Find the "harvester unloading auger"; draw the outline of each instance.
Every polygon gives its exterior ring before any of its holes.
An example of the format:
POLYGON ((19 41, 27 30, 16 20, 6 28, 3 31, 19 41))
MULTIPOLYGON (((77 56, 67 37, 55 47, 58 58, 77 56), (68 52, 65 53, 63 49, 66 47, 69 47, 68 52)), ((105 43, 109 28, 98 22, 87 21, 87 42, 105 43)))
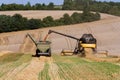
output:
MULTIPOLYGON (((92 34, 83 34, 81 38, 78 38, 68 35, 58 32, 51 30, 50 29, 47 36, 51 34, 51 33, 55 33, 69 38, 73 39, 77 41, 77 44, 73 52, 73 54, 81 54, 81 56, 86 56, 85 52, 86 48, 91 49, 93 54, 95 51, 96 53, 97 42, 95 38, 94 38, 92 34)), ((46 36, 45 40, 47 38, 46 36)))
POLYGON ((37 41, 29 34, 25 35, 28 36, 29 36, 31 40, 32 40, 35 45, 37 49, 36 50, 36 54, 32 56, 38 57, 41 56, 49 56, 50 58, 51 54, 51 47, 50 46, 51 42, 49 41, 37 41))

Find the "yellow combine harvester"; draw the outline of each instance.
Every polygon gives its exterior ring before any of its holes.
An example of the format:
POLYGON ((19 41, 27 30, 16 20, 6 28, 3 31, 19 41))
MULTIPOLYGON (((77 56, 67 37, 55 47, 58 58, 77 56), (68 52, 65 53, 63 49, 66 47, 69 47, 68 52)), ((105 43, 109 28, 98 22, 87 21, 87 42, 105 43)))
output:
MULTIPOLYGON (((73 54, 80 54, 81 53, 83 57, 85 54, 85 48, 89 48, 92 49, 93 53, 94 52, 96 51, 97 43, 96 39, 94 38, 92 34, 83 34, 81 38, 80 39, 72 36, 68 35, 58 32, 51 30, 49 30, 48 35, 52 34, 50 33, 55 33, 63 36, 77 40, 77 43, 75 48, 73 52, 73 54)), ((62 52, 65 54, 65 51, 62 52)), ((66 51, 70 53, 72 52, 66 51)))

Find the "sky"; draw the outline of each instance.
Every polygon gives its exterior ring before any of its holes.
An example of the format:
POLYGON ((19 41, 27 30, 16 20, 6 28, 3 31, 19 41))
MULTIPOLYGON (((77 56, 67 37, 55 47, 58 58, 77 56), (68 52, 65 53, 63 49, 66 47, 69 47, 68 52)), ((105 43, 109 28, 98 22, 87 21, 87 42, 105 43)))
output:
MULTIPOLYGON (((18 4, 27 4, 25 3, 30 2, 32 5, 36 3, 43 3, 47 4, 51 2, 52 2, 57 5, 58 5, 62 4, 64 0, 0 0, 0 4, 4 3, 5 4, 17 3, 18 4)), ((120 2, 120 0, 97 0, 100 1, 109 1, 120 2)))

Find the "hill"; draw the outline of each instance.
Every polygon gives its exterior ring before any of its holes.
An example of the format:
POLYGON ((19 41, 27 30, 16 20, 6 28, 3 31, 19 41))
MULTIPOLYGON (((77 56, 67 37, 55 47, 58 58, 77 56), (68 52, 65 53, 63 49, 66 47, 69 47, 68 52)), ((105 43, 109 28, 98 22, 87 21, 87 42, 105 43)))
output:
MULTIPOLYGON (((34 30, 22 31, 6 33, 1 33, 0 36, 0 49, 1 51, 5 51, 26 52, 33 52, 35 51, 35 47, 33 43, 31 43, 31 40, 25 37, 26 33, 30 33, 37 39, 39 39, 40 34, 42 33, 42 37, 44 37, 47 33, 49 29, 50 29, 64 33, 69 34, 76 37, 80 38, 84 33, 92 33, 97 39, 98 50, 106 50, 108 51, 110 55, 120 55, 120 48, 119 50, 120 44, 119 37, 118 37, 120 33, 119 30, 120 32, 119 24, 120 26, 120 18, 118 17, 106 14, 101 14, 101 20, 93 22, 79 24, 63 26, 47 28, 34 30)), ((60 17, 65 13, 71 14, 76 11, 8 11, 4 11, 0 13, 0 14, 11 15, 18 13, 26 17, 31 18, 42 18, 46 16, 51 16, 55 18, 56 19, 60 17)), ((56 51, 57 53, 61 51, 63 49, 73 49, 76 41, 70 39, 54 34, 53 34, 49 37, 49 41, 50 39, 52 43, 52 50, 55 54, 56 51), (64 44, 58 44, 62 42, 64 44)), ((78 10, 77 12, 79 12, 78 10)))

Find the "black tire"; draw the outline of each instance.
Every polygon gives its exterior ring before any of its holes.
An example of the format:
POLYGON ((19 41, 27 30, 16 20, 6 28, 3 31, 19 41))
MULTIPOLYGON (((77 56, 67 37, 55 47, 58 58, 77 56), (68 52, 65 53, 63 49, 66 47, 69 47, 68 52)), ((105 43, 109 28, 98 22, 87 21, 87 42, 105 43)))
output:
POLYGON ((51 49, 49 49, 49 57, 51 57, 51 49))
POLYGON ((81 57, 84 57, 85 55, 85 51, 83 47, 80 48, 81 57))
POLYGON ((40 57, 41 56, 37 53, 41 53, 40 52, 37 48, 36 53, 36 57, 40 57))
POLYGON ((78 55, 78 48, 75 48, 73 53, 76 55, 77 53, 78 55))

